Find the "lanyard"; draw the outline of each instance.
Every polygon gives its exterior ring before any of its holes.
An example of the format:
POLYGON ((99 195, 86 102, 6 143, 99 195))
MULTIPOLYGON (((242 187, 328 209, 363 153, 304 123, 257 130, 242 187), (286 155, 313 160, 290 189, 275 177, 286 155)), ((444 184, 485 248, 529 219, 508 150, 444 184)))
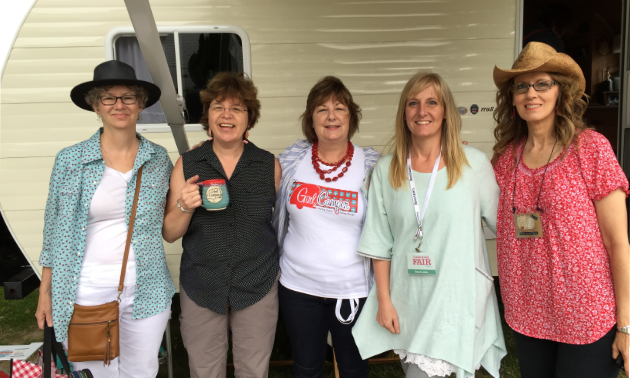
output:
MULTIPOLYGON (((407 161, 408 177, 416 216, 418 224, 418 229, 414 237, 415 242, 419 237, 422 245, 423 234, 422 227, 423 221, 430 198, 437 174, 441 156, 441 151, 440 151, 433 168, 422 208, 422 213, 419 209, 416 189, 413 177, 413 171, 411 165, 411 156, 409 151, 407 161)), ((419 250, 420 244, 416 249, 418 252, 419 250)))
MULTIPOLYGON (((517 163, 515 167, 515 173, 514 186, 512 196, 513 201, 512 206, 513 214, 516 214, 515 198, 516 190, 517 179, 518 167, 522 159, 524 151, 525 145, 527 143, 527 139, 525 142, 517 163)), ((536 205, 536 209, 542 213, 545 211, 539 207, 539 202, 547 169, 554 151, 555 149, 555 145, 557 142, 557 137, 555 142, 550 155, 547 163, 544 170, 538 195, 536 205)))

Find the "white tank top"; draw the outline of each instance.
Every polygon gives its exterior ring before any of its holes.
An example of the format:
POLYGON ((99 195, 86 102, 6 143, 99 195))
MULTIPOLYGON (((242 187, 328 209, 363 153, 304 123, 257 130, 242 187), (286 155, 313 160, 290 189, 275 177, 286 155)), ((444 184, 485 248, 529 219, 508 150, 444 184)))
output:
MULTIPOLYGON (((86 242, 82 266, 79 277, 79 285, 103 287, 118 287, 128 229, 126 222, 125 206, 127 187, 132 174, 132 170, 124 174, 106 166, 104 173, 91 201, 88 213, 86 231, 86 242)), ((136 267, 133 247, 130 247, 124 286, 136 285, 136 267)))
MULTIPOLYGON (((363 184, 365 155, 363 149, 355 145, 354 155, 348 171, 337 182, 324 182, 313 168, 310 152, 302 161, 295 174, 292 192, 286 204, 290 218, 288 230, 283 247, 283 253, 280 259, 281 275, 280 282, 289 289, 315 296, 331 298, 359 298, 366 297, 368 292, 363 258, 356 253, 362 229, 366 202, 360 188, 363 184)), ((324 171, 331 167, 320 165, 324 171)), ((330 173, 325 177, 334 177, 330 173)))

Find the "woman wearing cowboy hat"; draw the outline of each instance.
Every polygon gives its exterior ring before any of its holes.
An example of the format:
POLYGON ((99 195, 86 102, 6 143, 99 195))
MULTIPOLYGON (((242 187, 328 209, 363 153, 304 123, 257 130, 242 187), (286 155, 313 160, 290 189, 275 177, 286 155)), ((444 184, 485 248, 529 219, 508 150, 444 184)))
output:
POLYGON ((511 70, 494 69, 494 82, 498 86, 494 153, 493 164, 501 191, 497 227, 498 269, 506 321, 514 331, 522 376, 527 377, 617 377, 619 369, 614 360, 622 355, 628 372, 629 288, 629 250, 625 201, 629 183, 618 163, 609 142, 600 134, 588 128, 581 120, 587 105, 584 99, 585 79, 579 66, 569 57, 542 43, 531 42, 522 51, 511 70))
POLYGON ((137 80, 132 66, 116 61, 107 61, 94 69, 94 80, 76 86, 71 93, 71 99, 78 107, 97 113, 97 121, 103 125, 90 139, 64 149, 57 154, 51 177, 45 214, 44 241, 39 263, 43 268, 38 306, 36 317, 40 328, 54 325, 58 341, 65 340, 75 304, 87 306, 95 306, 116 300, 138 170, 144 167, 130 250, 119 308, 120 356, 106 366, 100 361, 75 362, 76 370, 89 369, 95 377, 155 377, 158 372, 158 351, 170 312, 171 299, 175 289, 166 263, 161 234, 164 212, 172 164, 166 150, 136 133, 136 124, 142 110, 158 101, 161 91, 153 83, 137 80))

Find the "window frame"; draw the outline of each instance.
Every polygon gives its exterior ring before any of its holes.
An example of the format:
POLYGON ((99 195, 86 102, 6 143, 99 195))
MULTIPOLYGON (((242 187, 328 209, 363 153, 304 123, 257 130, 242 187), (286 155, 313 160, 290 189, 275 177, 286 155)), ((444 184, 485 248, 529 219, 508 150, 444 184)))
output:
MULTIPOLYGON (((205 26, 189 25, 187 26, 158 26, 157 28, 159 35, 170 34, 174 34, 177 78, 177 93, 181 94, 183 90, 179 45, 179 38, 177 38, 179 33, 214 33, 218 34, 231 33, 238 35, 242 40, 243 71, 252 79, 251 60, 251 47, 250 40, 246 32, 241 27, 230 25, 217 25, 205 26)), ((118 38, 123 37, 136 36, 135 29, 131 26, 113 28, 105 37, 105 56, 106 60, 112 60, 116 59, 115 52, 115 43, 118 38)), ((170 133, 171 129, 166 122, 157 124, 137 124, 137 131, 143 133, 170 133)), ((186 132, 203 131, 202 124, 185 124, 184 127, 186 132)))

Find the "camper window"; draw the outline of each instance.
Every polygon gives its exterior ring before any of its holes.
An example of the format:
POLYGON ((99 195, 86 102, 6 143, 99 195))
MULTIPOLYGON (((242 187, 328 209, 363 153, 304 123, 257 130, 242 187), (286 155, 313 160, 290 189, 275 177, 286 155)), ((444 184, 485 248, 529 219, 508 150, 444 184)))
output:
MULTIPOLYGON (((243 47, 243 42, 240 36, 234 33, 193 33, 173 32, 171 33, 160 33, 160 37, 174 85, 178 94, 183 97, 185 105, 185 119, 187 124, 199 124, 199 120, 202 114, 202 105, 198 94, 218 72, 227 71, 244 72, 243 47)), ((131 65, 136 71, 137 77, 141 80, 152 81, 137 40, 134 35, 119 35, 113 40, 114 58, 131 65)), ((162 124, 166 122, 159 102, 143 111, 141 124, 162 124)))

